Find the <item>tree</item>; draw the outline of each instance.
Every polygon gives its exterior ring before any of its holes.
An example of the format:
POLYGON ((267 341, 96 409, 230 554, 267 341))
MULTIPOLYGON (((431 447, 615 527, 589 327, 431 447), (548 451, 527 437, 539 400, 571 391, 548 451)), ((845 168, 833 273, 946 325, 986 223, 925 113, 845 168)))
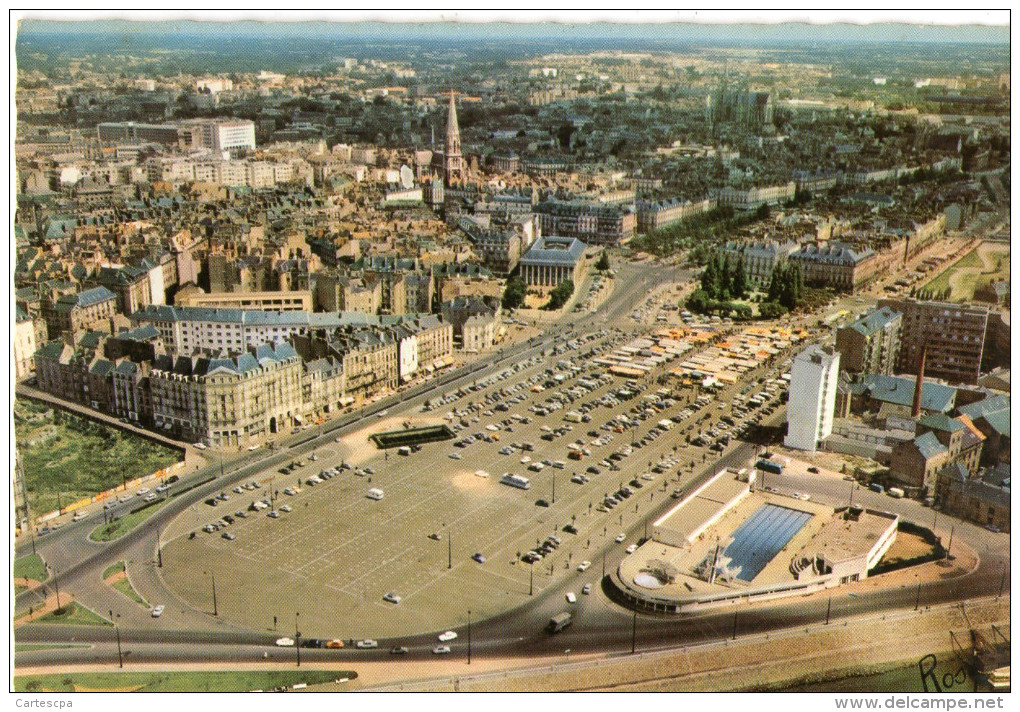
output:
POLYGON ((550 300, 546 309, 554 310, 559 308, 568 301, 574 290, 574 285, 572 281, 568 279, 561 282, 554 288, 550 296, 550 300))
POLYGON ((717 294, 719 290, 719 278, 716 260, 713 258, 709 258, 708 262, 701 276, 701 287, 710 297, 714 298, 717 294))
POLYGON ((738 259, 732 280, 732 291, 734 296, 738 298, 742 298, 746 296, 748 292, 748 287, 746 273, 742 256, 738 259))
POLYGON ((607 271, 611 269, 611 267, 607 252, 603 251, 602 255, 596 265, 596 269, 602 271, 607 271))
POLYGON ((512 277, 507 281, 502 300, 502 305, 504 309, 513 309, 518 308, 523 304, 526 291, 526 286, 522 279, 518 277, 512 277))
POLYGON ((759 313, 762 318, 767 319, 773 319, 778 318, 787 313, 787 309, 777 302, 775 301, 767 301, 761 303, 759 306, 759 313))
POLYGON ((715 296, 721 299, 728 300, 729 296, 732 292, 730 266, 728 258, 724 252, 720 252, 718 256, 719 264, 719 294, 715 296))
POLYGON ((690 310, 697 313, 707 313, 708 307, 711 298, 704 289, 697 289, 691 294, 686 303, 686 307, 690 310))

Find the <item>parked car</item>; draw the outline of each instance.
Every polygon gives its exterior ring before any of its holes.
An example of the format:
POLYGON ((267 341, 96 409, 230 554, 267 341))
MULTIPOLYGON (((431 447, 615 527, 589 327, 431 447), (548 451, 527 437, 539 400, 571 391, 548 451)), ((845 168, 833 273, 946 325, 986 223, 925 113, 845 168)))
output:
POLYGON ((154 618, 160 618, 165 609, 165 605, 156 605, 152 610, 150 615, 154 618))
POLYGON ((438 636, 438 640, 441 642, 448 642, 457 639, 457 633, 453 631, 445 631, 438 636))
POLYGON ((432 649, 432 653, 437 655, 448 654, 451 652, 451 647, 444 645, 440 645, 442 646, 437 646, 432 649))
POLYGON ((333 639, 325 642, 325 648, 330 649, 340 649, 344 647, 343 641, 339 639, 333 639))
POLYGON ((356 647, 360 649, 373 649, 378 648, 378 641, 371 639, 364 639, 366 640, 361 640, 356 643, 356 647))
POLYGON ((398 604, 402 600, 400 596, 392 592, 388 592, 383 596, 383 600, 391 603, 398 604))
POLYGON ((295 643, 294 639, 287 637, 281 637, 275 641, 275 645, 281 647, 293 647, 295 643))

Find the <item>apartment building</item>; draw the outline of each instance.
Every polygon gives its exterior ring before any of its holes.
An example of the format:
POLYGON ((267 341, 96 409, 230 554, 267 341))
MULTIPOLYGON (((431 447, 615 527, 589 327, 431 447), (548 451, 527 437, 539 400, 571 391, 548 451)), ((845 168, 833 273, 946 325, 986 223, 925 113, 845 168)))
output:
POLYGON ((311 291, 305 290, 282 292, 277 291, 239 292, 218 292, 204 293, 197 290, 181 291, 175 298, 175 306, 256 310, 278 312, 313 311, 313 300, 311 291))
POLYGON ((829 287, 842 292, 855 293, 879 277, 881 267, 886 265, 871 248, 862 248, 839 242, 831 242, 823 245, 813 244, 803 246, 798 250, 790 253, 787 259, 793 264, 799 265, 806 284, 816 286, 829 287))
POLYGON ((154 426, 183 439, 201 441, 217 446, 240 446, 290 427, 297 422, 302 410, 302 361, 292 346, 284 342, 249 348, 236 356, 223 358, 158 356, 149 375, 154 426))
POLYGON ((888 307, 902 314, 901 345, 895 368, 902 373, 917 373, 923 346, 927 348, 925 375, 941 378, 953 383, 977 384, 989 329, 989 306, 903 299, 880 299, 878 308, 888 307))
POLYGON ((636 227, 639 232, 648 232, 680 221, 686 218, 707 212, 716 207, 716 202, 708 198, 698 201, 692 201, 673 198, 668 200, 656 202, 652 201, 639 201, 636 205, 636 227))
POLYGON ((109 319, 117 313, 117 296, 105 286, 99 286, 74 294, 60 295, 55 301, 43 300, 42 311, 47 324, 48 333, 52 336, 108 326, 109 319))
POLYGON ((792 368, 787 416, 788 433, 784 441, 786 447, 813 452, 819 447, 822 441, 830 435, 832 431, 840 358, 840 354, 827 347, 820 346, 815 344, 807 347, 795 357, 792 368))
POLYGON ((773 205, 792 200, 795 194, 796 186, 794 181, 783 184, 742 189, 728 186, 716 192, 715 198, 719 206, 728 205, 737 210, 753 210, 767 204, 773 205))
POLYGON ((749 284, 758 287, 769 284, 774 267, 786 260, 798 247, 796 242, 788 241, 781 243, 774 240, 756 241, 742 242, 732 241, 727 243, 724 248, 725 254, 736 262, 742 260, 746 277, 749 284))
POLYGON ((887 306, 873 311, 850 324, 837 330, 836 339, 836 348, 840 353, 841 368, 847 372, 892 375, 900 349, 900 340, 903 315, 887 306))
POLYGON ((534 211, 539 217, 541 234, 575 238, 589 245, 615 245, 632 237, 637 225, 637 217, 634 211, 629 207, 577 201, 568 202, 551 200, 542 202, 534 207, 534 211))
POLYGON ((18 307, 16 311, 15 325, 13 332, 12 355, 14 363, 16 380, 20 381, 30 376, 35 369, 34 356, 36 349, 36 329, 33 319, 18 307))

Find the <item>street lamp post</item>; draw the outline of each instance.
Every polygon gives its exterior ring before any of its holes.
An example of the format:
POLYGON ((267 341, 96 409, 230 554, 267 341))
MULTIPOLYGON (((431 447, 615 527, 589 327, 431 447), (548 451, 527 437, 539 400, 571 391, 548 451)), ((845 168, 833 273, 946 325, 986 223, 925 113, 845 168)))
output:
POLYGON ((450 530, 448 528, 448 569, 452 569, 452 538, 450 530))
POLYGON ((831 609, 832 597, 832 593, 830 592, 828 599, 827 609, 826 614, 825 625, 828 625, 830 620, 831 609))
POLYGON ((59 585, 58 576, 58 571, 54 566, 53 573, 53 581, 55 589, 56 601, 57 605, 56 609, 58 612, 61 610, 60 599, 59 585))
POLYGON ((159 528, 157 531, 157 563, 159 568, 162 568, 161 543, 161 531, 159 528))
POLYGON ((952 543, 953 538, 955 530, 955 526, 951 528, 950 539, 946 550, 946 554, 945 558, 947 561, 950 559, 950 555, 952 543))
POLYGON ((121 643, 121 639, 119 633, 119 627, 114 616, 112 609, 109 610, 111 622, 113 622, 115 627, 116 636, 118 653, 119 665, 120 668, 123 668, 123 659, 121 643))
POLYGON ((919 606, 921 587, 921 582, 919 579, 917 586, 914 609, 916 612, 919 608, 919 606))
POLYGON ((636 608, 633 609, 632 624, 631 654, 635 654, 636 650, 636 628, 637 612, 636 608))
POLYGON ((738 612, 736 609, 734 612, 733 626, 732 635, 732 639, 735 640, 737 632, 738 612))
POLYGON ((298 622, 299 624, 299 612, 295 612, 295 639, 296 661, 296 666, 300 667, 301 662, 300 657, 300 632, 298 622))
POLYGON ((555 470, 552 474, 552 496, 551 500, 554 505, 556 500, 555 495, 555 489, 556 475, 555 470))
POLYGON ((533 562, 530 567, 529 586, 529 596, 533 596, 533 589, 534 567, 533 562))
POLYGON ((218 616, 218 611, 216 590, 215 583, 215 576, 214 572, 209 573, 211 576, 212 592, 214 608, 214 616, 218 616))
POLYGON ((467 638, 467 664, 470 665, 471 663, 471 612, 469 608, 468 613, 467 638))

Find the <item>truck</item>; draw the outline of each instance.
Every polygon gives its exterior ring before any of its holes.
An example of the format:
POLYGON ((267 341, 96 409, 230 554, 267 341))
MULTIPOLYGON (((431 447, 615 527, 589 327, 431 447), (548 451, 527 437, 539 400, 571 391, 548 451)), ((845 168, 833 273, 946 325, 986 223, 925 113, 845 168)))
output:
POLYGON ((571 625, 572 621, 572 614, 568 612, 563 612, 551 618, 546 628, 549 633, 558 633, 571 625))
POLYGON ((760 459, 755 466, 757 469, 774 474, 782 474, 783 470, 783 466, 780 464, 770 460, 764 459, 760 459))

